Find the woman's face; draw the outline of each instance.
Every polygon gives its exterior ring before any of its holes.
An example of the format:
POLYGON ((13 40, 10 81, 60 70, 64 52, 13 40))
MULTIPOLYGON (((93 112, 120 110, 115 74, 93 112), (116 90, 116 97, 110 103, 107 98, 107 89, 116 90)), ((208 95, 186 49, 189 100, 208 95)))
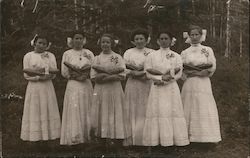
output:
POLYGON ((200 43, 201 35, 198 30, 199 29, 194 29, 190 31, 190 37, 192 44, 195 44, 200 43))
POLYGON ((84 38, 82 34, 75 34, 72 41, 73 42, 73 46, 75 49, 79 49, 83 48, 84 40, 84 38))
POLYGON ((109 37, 103 36, 105 37, 101 37, 101 48, 103 51, 104 52, 109 52, 111 49, 112 41, 111 43, 111 38, 109 37))
POLYGON ((36 52, 41 53, 45 51, 48 45, 48 43, 46 39, 38 38, 35 43, 34 47, 36 52))
POLYGON ((136 36, 135 34, 133 43, 137 48, 141 49, 145 47, 146 45, 146 39, 144 35, 140 34, 137 35, 136 36))
POLYGON ((163 48, 168 48, 169 47, 171 43, 171 39, 167 33, 162 33, 159 37, 158 42, 159 46, 163 48))

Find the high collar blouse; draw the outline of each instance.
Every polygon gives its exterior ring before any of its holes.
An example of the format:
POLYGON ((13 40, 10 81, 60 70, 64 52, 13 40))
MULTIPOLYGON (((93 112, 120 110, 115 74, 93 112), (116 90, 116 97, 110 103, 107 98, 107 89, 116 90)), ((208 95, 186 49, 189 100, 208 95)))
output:
POLYGON ((67 67, 64 64, 65 61, 75 66, 76 67, 81 68, 86 65, 91 65, 92 62, 94 58, 94 54, 89 50, 88 49, 84 49, 78 50, 71 49, 64 52, 62 59, 61 68, 62 77, 63 75, 66 78, 70 77, 69 76, 69 71, 67 67))
POLYGON ((133 64, 137 66, 144 66, 144 61, 145 63, 146 58, 150 53, 154 51, 154 50, 147 48, 146 47, 142 49, 139 49, 135 47, 136 48, 131 48, 125 51, 124 55, 123 56, 126 64, 133 64))
MULTIPOLYGON (((112 52, 108 54, 104 54, 102 51, 97 57, 96 55, 93 61, 92 65, 96 65, 106 68, 114 68, 118 67, 126 69, 124 68, 126 68, 125 63, 122 57, 118 54, 112 51, 112 52)), ((91 72, 91 78, 95 78, 98 73, 99 72, 95 71, 92 67, 91 72)), ((120 74, 118 75, 125 76, 125 72, 120 72, 122 73, 118 73, 120 74)))
MULTIPOLYGON (((168 48, 164 49, 165 48, 160 48, 160 49, 150 54, 147 58, 145 64, 145 70, 150 68, 153 69, 157 70, 163 73, 164 74, 176 68, 180 68, 181 69, 178 73, 173 76, 176 80, 180 78, 182 74, 182 61, 180 55, 177 53, 168 48)), ((156 79, 161 80, 162 75, 154 75, 147 73, 147 76, 152 79, 156 79)))
POLYGON ((210 76, 213 74, 216 69, 216 61, 213 50, 210 47, 199 44, 192 44, 191 46, 183 51, 182 50, 181 56, 184 64, 190 64, 195 66, 203 64, 212 64, 212 67, 209 69, 211 73, 210 76), (207 54, 202 52, 207 51, 209 53, 207 54))
POLYGON ((37 53, 33 51, 28 53, 24 56, 23 63, 23 68, 25 69, 29 68, 34 69, 46 68, 55 69, 57 68, 56 60, 54 54, 50 53, 51 52, 46 51, 42 53, 37 53))

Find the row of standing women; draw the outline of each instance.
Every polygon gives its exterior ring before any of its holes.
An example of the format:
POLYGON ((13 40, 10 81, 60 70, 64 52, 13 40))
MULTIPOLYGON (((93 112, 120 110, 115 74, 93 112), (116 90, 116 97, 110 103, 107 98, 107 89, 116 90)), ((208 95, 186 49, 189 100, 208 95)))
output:
MULTIPOLYGON (((88 142, 92 131, 96 137, 102 138, 123 140, 123 145, 154 146, 158 145, 167 146, 172 146, 172 145, 183 146, 187 145, 191 142, 211 142, 215 143, 221 141, 219 122, 217 108, 212 92, 211 84, 209 79, 213 74, 216 68, 216 62, 212 48, 200 44, 202 41, 202 29, 198 26, 192 26, 188 34, 188 39, 191 46, 185 50, 180 55, 170 49, 171 43, 173 38, 170 32, 165 31, 159 32, 157 42, 161 49, 155 51, 145 47, 149 34, 144 30, 138 29, 132 33, 131 40, 135 47, 127 50, 124 54, 123 58, 111 49, 114 41, 111 35, 107 34, 102 35, 99 42, 102 52, 95 57, 90 50, 83 48, 85 37, 81 32, 74 32, 71 37, 72 39, 72 48, 64 53, 62 58, 61 71, 62 76, 68 80, 64 97, 62 120, 61 124, 56 96, 52 81, 55 77, 54 73, 41 76, 30 76, 24 72, 25 79, 29 81, 27 86, 23 114, 21 132, 21 139, 27 141, 50 140, 60 138, 60 145, 71 145, 88 142), (183 63, 190 64, 195 66, 210 63, 213 67, 200 71, 191 70, 187 71, 183 70, 183 63), (91 66, 90 72, 78 73, 66 66, 65 62, 80 68, 87 66, 91 66), (181 94, 176 81, 181 78, 184 79, 184 83, 181 94), (127 77, 128 78, 124 93, 120 82, 127 77), (162 74, 154 74, 148 70, 158 70, 162 74), (95 82, 94 90, 92 86, 91 80, 95 82), (121 69, 126 71, 119 71, 121 69)), ((37 36, 34 40, 34 51, 27 53, 24 57, 23 61, 24 69, 37 69, 42 68, 53 69, 57 68, 56 60, 54 55, 46 50, 48 43, 47 37, 37 36)))

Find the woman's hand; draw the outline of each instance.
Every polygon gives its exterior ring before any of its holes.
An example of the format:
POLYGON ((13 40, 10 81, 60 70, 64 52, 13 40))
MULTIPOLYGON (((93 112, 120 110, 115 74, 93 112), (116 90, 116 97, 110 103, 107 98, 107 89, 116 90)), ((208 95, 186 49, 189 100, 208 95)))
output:
POLYGON ((77 72, 70 70, 69 71, 69 75, 70 75, 69 79, 74 79, 82 75, 77 72))
POLYGON ((109 73, 107 69, 107 68, 97 65, 94 65, 91 67, 99 73, 109 73))
POLYGON ((139 77, 136 77, 137 79, 142 80, 149 80, 146 75, 146 73, 143 73, 145 74, 139 77))
POLYGON ((140 71, 144 70, 144 65, 138 65, 138 70, 140 71))
POLYGON ((110 74, 118 74, 124 71, 125 69, 121 67, 108 67, 106 71, 110 74))
POLYGON ((106 74, 107 73, 98 73, 95 78, 99 80, 100 79, 102 79, 110 75, 106 74))
POLYGON ((39 76, 39 80, 41 81, 50 80, 54 78, 54 75, 52 74, 44 74, 46 75, 39 76))
POLYGON ((85 81, 88 77, 88 75, 86 74, 82 74, 82 75, 75 78, 75 80, 80 81, 85 81))
POLYGON ((103 78, 104 83, 105 82, 112 81, 119 81, 123 79, 118 75, 110 75, 108 76, 103 78))
POLYGON ((209 76, 210 73, 211 72, 206 69, 201 71, 198 73, 198 76, 202 77, 206 77, 209 76))
POLYGON ((150 68, 146 70, 147 72, 153 75, 162 75, 164 74, 160 71, 155 69, 150 68))
POLYGON ((131 75, 133 77, 141 77, 146 73, 142 71, 131 70, 133 71, 130 71, 129 75, 131 75))
POLYGON ((169 74, 165 74, 162 76, 162 80, 168 82, 174 78, 169 74))
POLYGON ((140 80, 148 80, 148 79, 145 72, 140 71, 137 75, 133 76, 132 77, 132 78, 140 80))
POLYGON ((103 80, 104 78, 110 76, 108 74, 104 73, 98 73, 95 78, 94 81, 98 83, 103 83, 104 81, 103 80))
POLYGON ((154 85, 158 85, 159 86, 164 85, 164 81, 160 80, 155 80, 154 83, 154 85))
POLYGON ((143 64, 137 65, 136 64, 134 61, 132 62, 130 62, 126 64, 127 69, 139 71, 142 71, 144 68, 143 64))

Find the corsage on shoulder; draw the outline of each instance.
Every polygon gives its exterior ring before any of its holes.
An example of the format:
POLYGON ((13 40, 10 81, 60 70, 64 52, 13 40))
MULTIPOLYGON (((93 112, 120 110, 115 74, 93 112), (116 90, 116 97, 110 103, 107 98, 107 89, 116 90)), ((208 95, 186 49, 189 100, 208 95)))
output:
POLYGON ((174 58, 175 57, 174 53, 169 53, 171 54, 167 54, 166 57, 167 59, 174 58))
POLYGON ((41 57, 44 58, 49 58, 49 53, 47 52, 43 52, 45 53, 41 53, 41 57))
POLYGON ((207 49, 203 48, 201 50, 201 54, 204 54, 207 58, 209 55, 209 53, 207 49))
POLYGON ((151 53, 149 51, 148 53, 145 49, 144 51, 144 56, 149 56, 147 55, 151 53))
POLYGON ((118 57, 116 56, 111 56, 111 59, 110 59, 112 63, 113 63, 117 64, 118 62, 118 57))

